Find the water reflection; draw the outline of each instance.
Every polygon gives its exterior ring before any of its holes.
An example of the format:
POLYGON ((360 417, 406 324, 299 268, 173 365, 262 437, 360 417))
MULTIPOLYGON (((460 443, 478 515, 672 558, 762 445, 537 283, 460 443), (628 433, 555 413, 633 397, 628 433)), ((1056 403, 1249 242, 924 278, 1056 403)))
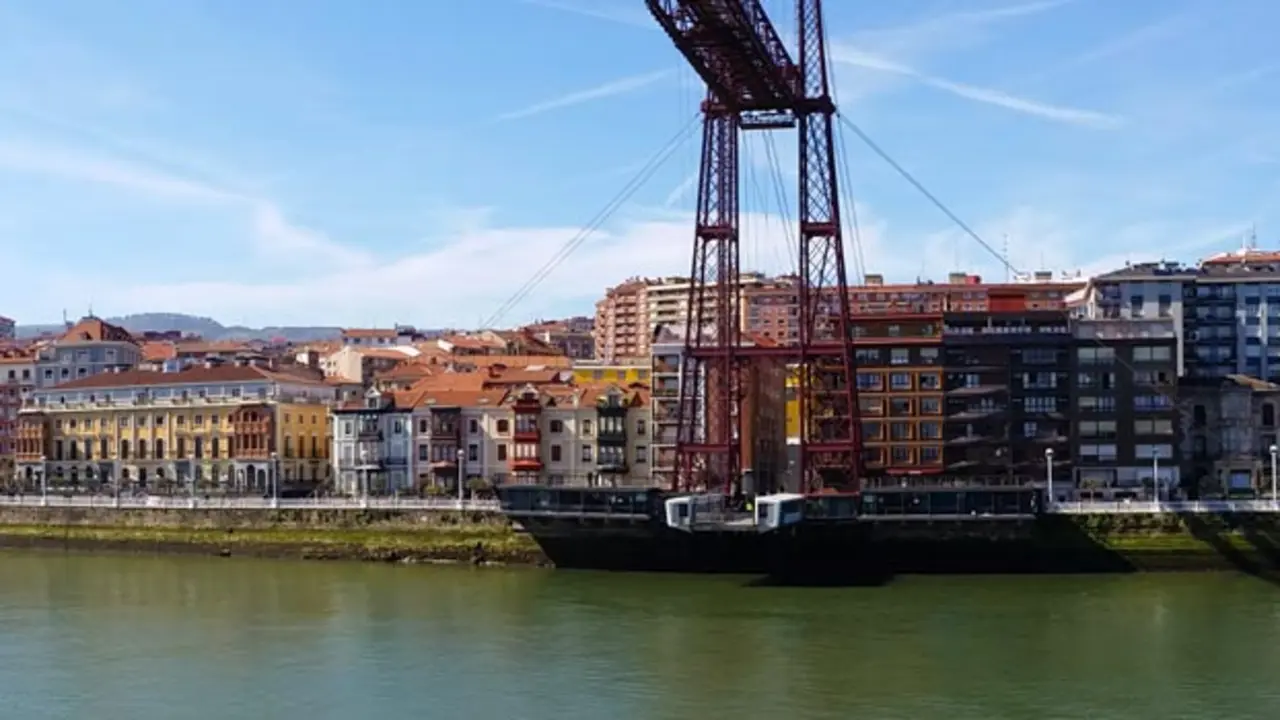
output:
POLYGON ((754 588, 739 579, 274 562, 225 559, 18 555, 0 556, 0 692, 15 717, 190 718, 261 717, 314 720, 333 717, 600 718, 949 718, 1036 717, 1052 706, 1052 717, 1277 717, 1280 710, 1271 671, 1280 661, 1280 595, 1272 585, 1235 575, 1051 578, 909 579, 879 589, 754 588))

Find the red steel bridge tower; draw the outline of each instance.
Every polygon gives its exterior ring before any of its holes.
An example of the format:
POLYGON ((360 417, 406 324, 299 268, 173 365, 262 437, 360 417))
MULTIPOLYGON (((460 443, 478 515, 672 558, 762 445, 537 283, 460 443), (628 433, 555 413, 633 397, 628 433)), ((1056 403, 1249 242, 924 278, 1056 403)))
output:
POLYGON ((800 415, 798 466, 802 492, 857 492, 862 467, 861 444, 847 281, 838 199, 834 130, 836 109, 830 93, 821 0, 796 0, 798 53, 794 60, 758 0, 645 0, 652 14, 707 86, 692 268, 680 393, 676 490, 732 488, 741 476, 743 367, 758 358, 781 360, 796 366, 800 415), (795 345, 765 347, 742 343, 739 277, 739 144, 741 131, 765 131, 795 128, 799 134, 799 226, 797 284, 800 335, 795 345))

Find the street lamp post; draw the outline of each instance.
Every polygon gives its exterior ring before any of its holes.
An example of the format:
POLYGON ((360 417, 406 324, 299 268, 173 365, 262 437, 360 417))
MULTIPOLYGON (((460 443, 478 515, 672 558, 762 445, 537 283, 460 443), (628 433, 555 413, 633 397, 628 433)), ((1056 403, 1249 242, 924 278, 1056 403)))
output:
POLYGON ((1278 459, 1280 456, 1280 447, 1273 443, 1269 448, 1271 463, 1271 492, 1273 507, 1280 503, 1280 498, 1277 494, 1277 481, 1278 459))
POLYGON ((279 504, 279 492, 280 472, 279 457, 277 452, 271 452, 272 492, 272 508, 278 508, 279 504))
POLYGON ((46 458, 42 455, 40 458, 40 466, 37 472, 40 483, 41 501, 41 506, 47 506, 48 502, 47 491, 47 473, 46 458))
POLYGON ((464 501, 464 480, 465 474, 464 469, 467 456, 466 452, 463 448, 459 447, 456 453, 457 463, 457 497, 460 511, 462 509, 464 501))
POLYGON ((1158 506, 1160 499, 1160 492, 1159 483, 1160 479, 1159 472, 1159 456, 1153 448, 1152 466, 1153 472, 1153 486, 1152 490, 1153 504, 1158 506))
POLYGON ((1051 447, 1045 449, 1046 473, 1046 510, 1050 510, 1055 502, 1053 484, 1053 462, 1055 451, 1051 447))
POLYGON ((358 454, 361 468, 358 471, 358 478, 361 484, 360 490, 361 496, 361 506, 367 509, 369 501, 369 470, 368 466, 369 452, 367 446, 361 444, 358 454))

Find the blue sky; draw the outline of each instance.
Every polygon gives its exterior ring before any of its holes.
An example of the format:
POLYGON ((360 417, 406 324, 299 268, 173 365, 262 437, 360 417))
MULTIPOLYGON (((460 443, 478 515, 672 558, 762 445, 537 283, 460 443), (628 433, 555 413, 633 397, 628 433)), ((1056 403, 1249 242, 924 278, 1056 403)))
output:
MULTIPOLYGON (((700 85, 638 0, 411 0, 358 3, 345 0, 0 0, 0 314, 35 323, 93 308, 102 315, 165 310, 210 315, 228 324, 474 325, 484 320, 607 203, 696 112, 700 85)), ((1280 55, 1268 44, 1280 20, 1280 5, 1267 0, 839 1, 826 8, 841 109, 989 241, 1007 246, 1014 266, 1093 270, 1161 255, 1189 260, 1234 245, 1255 222, 1261 245, 1280 234, 1280 55)), ((631 276, 687 273, 698 134, 694 132, 652 178, 530 296, 499 318, 501 324, 589 310, 604 287, 631 276)), ((866 270, 905 280, 963 269, 1001 277, 1003 269, 846 131, 847 191, 856 201, 866 270)), ((776 271, 787 263, 787 230, 769 187, 795 185, 795 140, 779 135, 773 164, 759 135, 745 140, 743 265, 776 271)), ((788 35, 791 2, 764 0, 788 35)))

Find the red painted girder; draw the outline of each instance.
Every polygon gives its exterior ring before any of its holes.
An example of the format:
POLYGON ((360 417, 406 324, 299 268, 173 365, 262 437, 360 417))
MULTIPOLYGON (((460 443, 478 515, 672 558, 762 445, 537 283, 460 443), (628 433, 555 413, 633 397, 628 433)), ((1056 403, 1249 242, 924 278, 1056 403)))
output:
POLYGON ((734 111, 792 110, 802 103, 803 91, 800 72, 758 0, 645 0, 652 14, 676 46, 726 109, 734 111))

